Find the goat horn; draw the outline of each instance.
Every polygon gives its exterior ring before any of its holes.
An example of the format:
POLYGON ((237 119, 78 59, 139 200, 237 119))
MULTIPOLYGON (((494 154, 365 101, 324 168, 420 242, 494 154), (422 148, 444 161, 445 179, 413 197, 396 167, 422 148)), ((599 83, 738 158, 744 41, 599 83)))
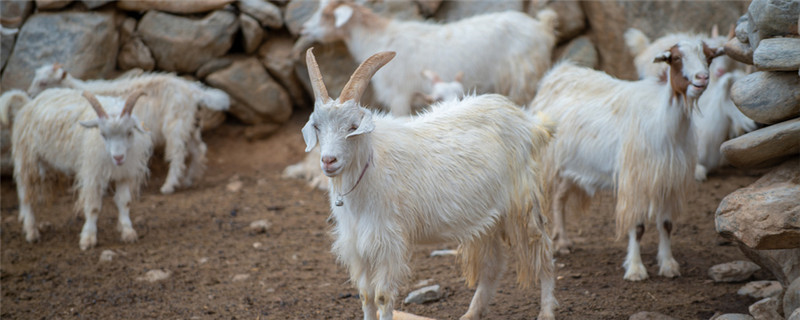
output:
POLYGON ((88 101, 93 108, 97 114, 99 118, 108 118, 108 116, 100 103, 95 96, 91 93, 87 91, 83 91, 83 97, 88 100, 88 101))
POLYGON ((136 103, 139 98, 145 94, 143 91, 139 91, 128 97, 126 101, 121 115, 126 115, 130 116, 132 110, 136 103))
POLYGON ((358 103, 368 84, 373 75, 383 66, 396 56, 396 52, 386 51, 375 54, 367 59, 358 67, 344 87, 338 101, 354 100, 358 103))
POLYGON ((318 100, 320 100, 324 103, 330 100, 327 90, 323 81, 322 75, 313 53, 313 47, 306 50, 306 60, 309 76, 315 97, 318 100))

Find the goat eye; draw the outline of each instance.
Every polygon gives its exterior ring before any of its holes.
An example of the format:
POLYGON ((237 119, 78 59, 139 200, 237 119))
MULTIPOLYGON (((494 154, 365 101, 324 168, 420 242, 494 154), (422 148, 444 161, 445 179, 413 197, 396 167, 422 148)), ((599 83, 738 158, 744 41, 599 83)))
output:
POLYGON ((358 126, 356 125, 351 125, 351 126, 348 130, 349 132, 353 132, 358 129, 358 126))
POLYGON ((316 131, 319 131, 319 128, 317 124, 314 124, 313 127, 316 131))

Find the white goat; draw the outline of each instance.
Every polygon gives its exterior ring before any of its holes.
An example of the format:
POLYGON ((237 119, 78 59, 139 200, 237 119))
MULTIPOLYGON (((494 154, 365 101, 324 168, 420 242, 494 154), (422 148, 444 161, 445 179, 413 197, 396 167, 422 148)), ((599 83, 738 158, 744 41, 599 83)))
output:
MULTIPOLYGON (((756 122, 742 114, 732 101, 729 94, 732 83, 743 76, 742 72, 738 71, 743 65, 726 56, 721 56, 710 63, 710 79, 707 91, 698 99, 698 108, 692 114, 692 121, 697 137, 697 151, 698 159, 695 169, 695 179, 699 181, 705 181, 708 172, 720 166, 724 159, 720 151, 721 144, 728 139, 756 129, 756 122), (737 70, 735 75, 729 74, 737 70)), ((624 36, 631 52, 635 57, 635 62, 640 78, 651 77, 663 77, 666 70, 666 65, 652 63, 652 57, 665 50, 682 39, 702 39, 712 46, 717 47, 722 47, 726 41, 733 37, 733 28, 727 37, 719 36, 718 28, 715 24, 709 39, 699 35, 683 34, 671 34, 660 38, 651 44, 645 34, 636 29, 629 29, 624 36)))
POLYGON ((378 100, 396 116, 410 115, 414 94, 427 91, 424 79, 418 70, 428 69, 440 74, 455 74, 463 68, 465 72, 463 83, 466 87, 475 89, 477 93, 499 93, 507 96, 520 105, 529 102, 535 94, 537 82, 550 65, 552 51, 555 44, 554 27, 557 22, 557 14, 551 10, 544 10, 538 13, 537 20, 523 13, 511 11, 479 15, 446 24, 388 19, 374 13, 367 8, 354 3, 335 0, 320 2, 320 7, 304 25, 301 33, 306 39, 328 43, 343 39, 351 54, 357 61, 362 62, 376 52, 390 50, 397 52, 398 62, 377 73, 373 80, 373 86, 378 100))
POLYGON ((560 63, 545 75, 531 109, 552 115, 558 123, 558 135, 549 146, 544 162, 550 181, 554 181, 553 205, 554 239, 558 250, 567 252, 571 244, 564 229, 563 212, 569 195, 577 195, 585 206, 589 197, 600 189, 613 189, 617 197, 616 213, 617 237, 628 231, 629 239, 628 255, 624 264, 626 280, 638 281, 649 277, 639 254, 639 241, 644 231, 644 222, 655 216, 660 237, 658 256, 661 276, 672 277, 680 275, 678 264, 672 256, 669 236, 672 228, 671 216, 683 210, 687 190, 696 161, 696 149, 691 121, 692 109, 708 83, 708 61, 722 54, 722 49, 712 49, 700 40, 683 40, 655 57, 655 62, 666 62, 669 66, 666 83, 653 78, 630 82, 616 79, 602 72, 576 66, 568 62, 560 63))
POLYGON ((24 91, 13 89, 0 95, 0 175, 13 175, 13 159, 11 153, 11 120, 16 113, 30 100, 28 96, 24 91))
POLYGON ((127 96, 132 92, 141 91, 146 93, 136 109, 136 115, 148 125, 155 147, 165 146, 165 159, 170 163, 168 175, 160 190, 164 194, 172 193, 178 186, 190 186, 194 180, 201 176, 205 168, 205 155, 207 148, 201 137, 202 126, 197 112, 199 107, 220 111, 227 110, 230 104, 229 97, 224 91, 207 87, 197 82, 188 81, 170 74, 150 73, 129 76, 114 80, 103 80, 83 81, 73 78, 58 64, 41 66, 37 71, 28 93, 33 97, 43 89, 55 87, 65 87, 86 90, 99 95, 116 96, 127 96), (191 161, 187 171, 185 163, 188 151, 191 161))
POLYGON ((429 93, 419 93, 426 105, 427 105, 452 99, 459 99, 465 95, 465 90, 462 82, 464 73, 460 71, 455 76, 453 81, 446 82, 434 71, 425 69, 421 72, 423 76, 430 81, 431 88, 429 93))
POLYGON ((20 216, 27 241, 32 242, 40 239, 31 207, 32 201, 42 189, 47 187, 45 180, 54 172, 74 176, 74 186, 79 195, 75 210, 83 210, 86 220, 81 233, 79 245, 83 251, 96 246, 96 223, 101 207, 103 194, 113 181, 115 189, 114 201, 119 211, 118 225, 124 242, 137 241, 137 235, 132 226, 129 214, 132 193, 136 193, 148 174, 147 163, 152 151, 152 140, 143 130, 138 119, 130 113, 142 93, 134 93, 125 101, 115 97, 95 96, 88 92, 69 89, 51 89, 43 92, 19 111, 15 119, 12 138, 13 142, 14 171, 20 207, 20 216))
POLYGON ((461 245, 461 259, 468 285, 479 284, 468 311, 461 319, 478 319, 484 313, 503 273, 506 256, 503 242, 507 243, 515 256, 518 281, 524 286, 539 278, 542 286, 540 319, 554 319, 553 310, 557 303, 553 295, 554 280, 551 244, 540 207, 546 200, 542 195, 540 170, 537 159, 551 138, 553 125, 538 117, 531 116, 501 95, 469 96, 460 101, 451 100, 434 106, 430 111, 409 119, 374 113, 360 106, 359 100, 373 74, 395 56, 393 52, 383 52, 366 59, 354 73, 336 101, 329 97, 313 54, 309 48, 306 59, 316 101, 314 110, 302 131, 309 152, 319 142, 321 167, 330 180, 330 202, 335 223, 333 251, 350 272, 351 280, 359 290, 365 319, 374 319, 378 308, 382 320, 390 320, 398 287, 409 277, 409 249, 416 243, 456 241, 461 245))

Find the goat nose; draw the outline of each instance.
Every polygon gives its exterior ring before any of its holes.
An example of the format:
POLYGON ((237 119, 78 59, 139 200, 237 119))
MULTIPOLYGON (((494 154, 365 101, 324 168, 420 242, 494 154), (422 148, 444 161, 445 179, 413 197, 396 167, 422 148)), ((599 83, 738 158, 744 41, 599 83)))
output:
POLYGON ((321 158, 322 162, 327 165, 330 165, 336 162, 337 160, 337 158, 335 157, 329 156, 325 156, 321 158))
POLYGON ((113 159, 117 162, 121 162, 123 160, 124 156, 120 155, 117 155, 113 156, 113 159))
POLYGON ((703 72, 696 74, 695 77, 700 80, 708 80, 709 76, 708 73, 704 72, 703 72))

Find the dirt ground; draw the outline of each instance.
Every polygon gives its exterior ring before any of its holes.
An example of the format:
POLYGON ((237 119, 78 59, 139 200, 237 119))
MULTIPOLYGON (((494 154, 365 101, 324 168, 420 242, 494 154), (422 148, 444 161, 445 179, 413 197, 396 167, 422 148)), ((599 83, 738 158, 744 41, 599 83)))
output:
MULTIPOLYGON (((152 175, 139 200, 132 204, 131 215, 140 238, 136 244, 123 244, 116 229, 116 208, 107 196, 98 224, 98 247, 84 252, 77 246, 83 218, 71 212, 74 198, 65 190, 51 206, 38 209, 36 220, 42 224, 42 240, 36 244, 26 243, 17 219, 18 207, 13 181, 2 179, 2 216, 0 270, 0 317, 6 319, 353 319, 362 317, 356 290, 349 285, 345 269, 336 263, 330 249, 327 194, 307 188, 304 182, 279 179, 283 168, 302 159, 304 146, 300 132, 309 112, 299 113, 268 140, 249 142, 242 138, 244 127, 230 122, 205 134, 208 150, 209 168, 201 183, 168 196, 157 192, 166 175, 166 166, 160 157, 151 161, 152 175), (136 279, 154 268, 171 272, 168 279, 152 283, 136 279), (250 222, 266 218, 272 225, 264 234, 249 231, 250 222), (118 253, 110 263, 98 261, 104 249, 118 253), (235 192, 227 190, 229 183, 241 180, 242 188, 235 192)), ((717 205, 725 195, 756 180, 765 171, 745 171, 728 168, 714 174, 690 193, 689 210, 676 218, 673 249, 683 275, 675 279, 658 278, 655 260, 657 237, 654 226, 650 224, 643 240, 642 255, 652 279, 636 283, 622 281, 626 242, 613 240, 613 198, 604 194, 593 202, 590 213, 583 216, 567 215, 568 229, 576 243, 574 253, 558 257, 556 296, 561 303, 556 315, 562 319, 625 319, 638 311, 654 311, 682 319, 707 319, 717 312, 747 313, 747 307, 755 300, 735 294, 743 283, 717 284, 708 279, 707 271, 712 265, 745 258, 738 249, 716 236, 713 219, 717 205)), ((415 247, 412 257, 413 277, 401 291, 400 302, 422 279, 443 286, 444 299, 423 305, 397 305, 395 309, 439 319, 456 319, 467 310, 473 291, 465 287, 454 257, 428 257, 433 249, 454 248, 454 244, 415 247)), ((514 272, 506 272, 487 319, 532 319, 539 312, 539 288, 521 290, 514 282, 514 272)), ((758 271, 754 279, 770 279, 766 271, 758 271)))

